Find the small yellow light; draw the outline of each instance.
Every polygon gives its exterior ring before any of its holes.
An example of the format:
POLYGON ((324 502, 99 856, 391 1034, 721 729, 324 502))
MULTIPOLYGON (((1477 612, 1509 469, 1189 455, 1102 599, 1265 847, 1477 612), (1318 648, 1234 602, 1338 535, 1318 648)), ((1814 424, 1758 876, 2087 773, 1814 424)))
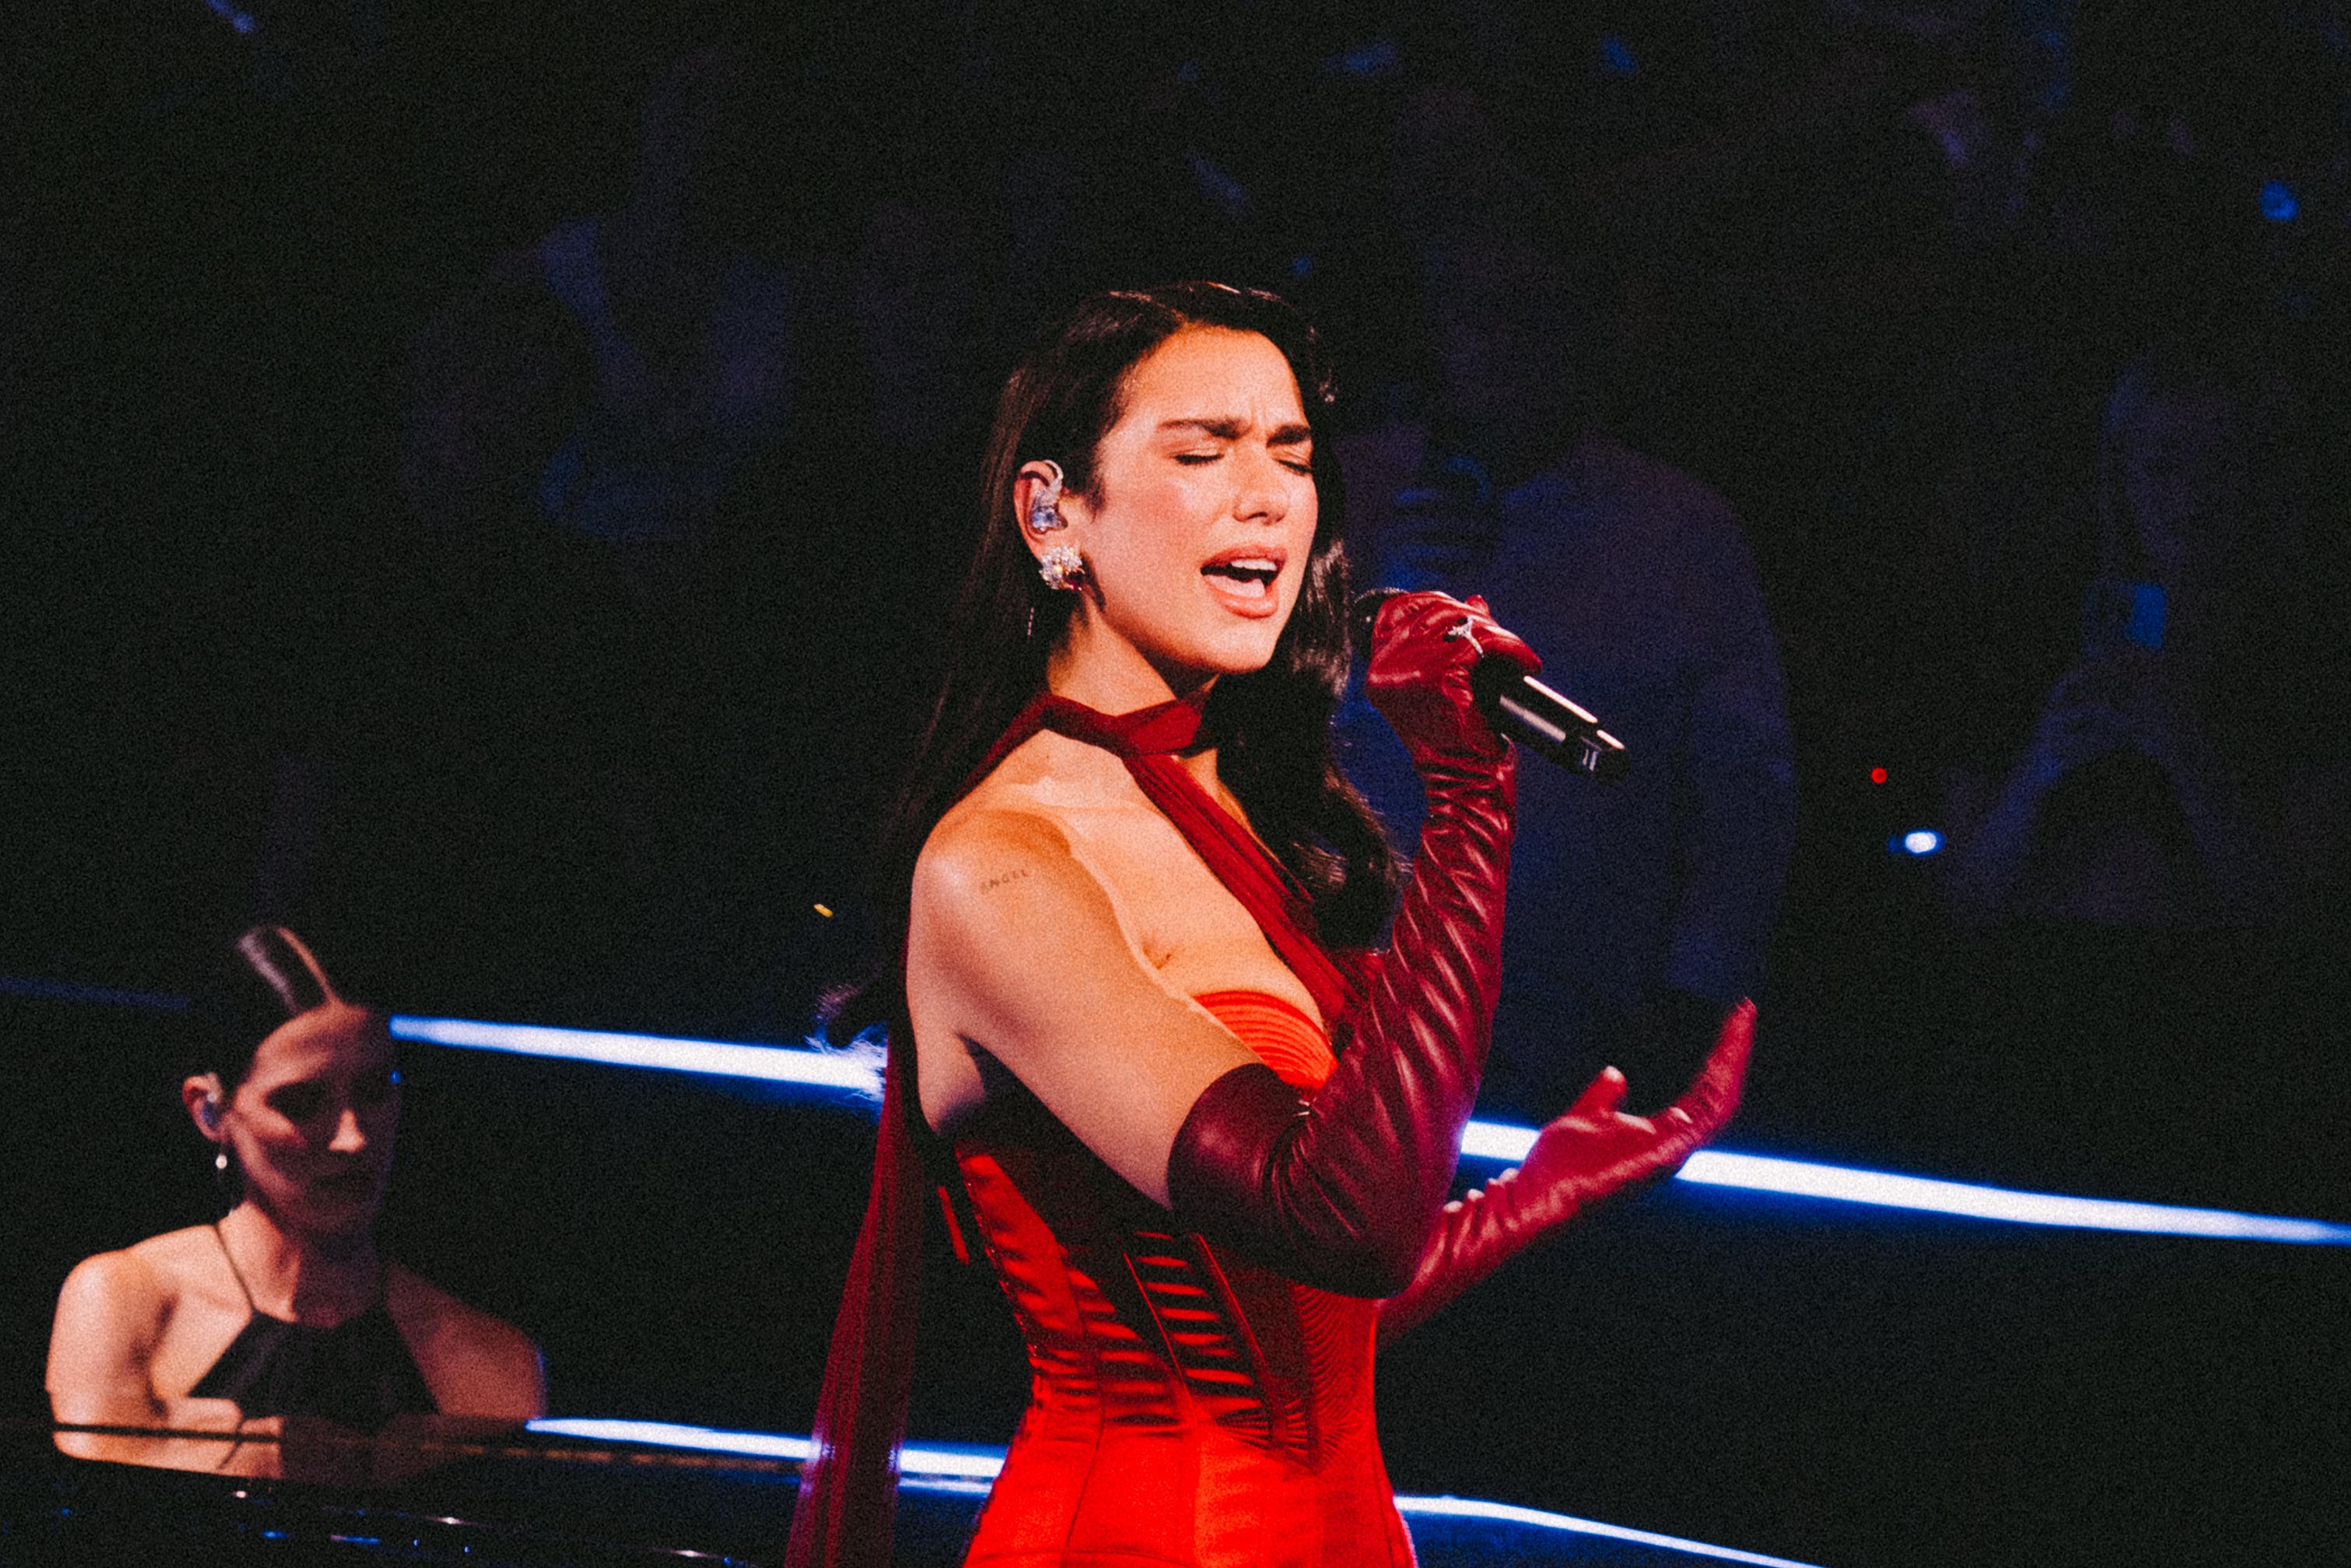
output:
POLYGON ((824 904, 819 903, 813 905, 815 912, 821 916, 829 919, 833 917, 833 911, 824 904))

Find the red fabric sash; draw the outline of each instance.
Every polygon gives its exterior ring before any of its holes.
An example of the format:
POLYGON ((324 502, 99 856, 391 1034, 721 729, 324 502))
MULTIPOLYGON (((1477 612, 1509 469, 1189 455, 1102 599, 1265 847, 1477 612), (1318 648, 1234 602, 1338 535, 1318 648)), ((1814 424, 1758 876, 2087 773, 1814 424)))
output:
MULTIPOLYGON (((914 1045, 904 1016, 893 1021, 879 1141, 868 1203, 831 1344, 813 1435, 815 1455, 804 1467, 787 1552, 786 1568, 887 1568, 900 1443, 910 1385, 926 1182, 913 1121, 919 1108, 905 1103, 902 1058, 914 1045)), ((1303 983, 1332 1031, 1356 1005, 1358 983, 1317 939, 1308 893, 1239 820, 1216 801, 1177 758, 1209 745, 1199 700, 1178 700, 1121 716, 1107 715, 1046 692, 1023 708, 964 787, 967 794, 1016 748, 1044 728, 1101 747, 1122 758, 1142 792, 1171 821, 1214 874, 1254 918, 1276 952, 1303 983)))

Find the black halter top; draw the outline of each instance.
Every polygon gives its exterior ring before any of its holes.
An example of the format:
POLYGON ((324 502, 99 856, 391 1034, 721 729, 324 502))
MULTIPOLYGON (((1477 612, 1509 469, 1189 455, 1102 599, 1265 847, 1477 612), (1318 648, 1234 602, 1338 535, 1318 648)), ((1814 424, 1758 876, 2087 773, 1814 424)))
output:
POLYGON ((361 1431, 374 1431, 397 1413, 435 1413, 438 1406, 385 1306, 380 1288, 374 1305, 329 1330, 266 1315, 258 1309, 215 1224, 214 1228, 230 1269, 248 1301, 249 1322, 191 1392, 192 1396, 229 1398, 247 1416, 298 1415, 321 1416, 361 1431))

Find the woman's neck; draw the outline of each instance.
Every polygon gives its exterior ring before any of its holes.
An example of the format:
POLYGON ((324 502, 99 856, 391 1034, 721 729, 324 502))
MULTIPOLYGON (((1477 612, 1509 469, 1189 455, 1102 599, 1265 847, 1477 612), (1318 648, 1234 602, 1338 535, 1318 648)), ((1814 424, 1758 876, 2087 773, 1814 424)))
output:
POLYGON ((1204 697, 1217 677, 1194 671, 1165 669, 1081 608, 1071 619, 1064 637, 1047 660, 1047 685, 1051 692, 1109 715, 1125 714, 1181 698, 1204 697))
POLYGON ((273 1316, 330 1327, 370 1309, 381 1294, 383 1266, 370 1231, 345 1236, 309 1235, 287 1227, 249 1197, 221 1220, 218 1230, 234 1266, 256 1309, 273 1316))

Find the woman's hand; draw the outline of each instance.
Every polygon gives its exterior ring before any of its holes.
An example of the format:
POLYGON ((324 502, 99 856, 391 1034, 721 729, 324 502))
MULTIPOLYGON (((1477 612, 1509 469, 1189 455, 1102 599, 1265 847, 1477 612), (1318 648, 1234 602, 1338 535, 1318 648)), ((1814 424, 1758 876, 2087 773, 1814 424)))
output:
POLYGON ((1383 1304, 1378 1334, 1383 1344, 1433 1315, 1512 1256, 1597 1201, 1625 1188, 1670 1174, 1720 1131, 1738 1108, 1751 1050, 1755 1008, 1744 1000, 1725 1018, 1712 1051, 1688 1092, 1653 1119, 1619 1113, 1627 1081, 1615 1068, 1605 1069, 1564 1113, 1541 1129, 1524 1164, 1447 1206, 1408 1287, 1383 1304))
POLYGON ((1523 1166, 1497 1178, 1494 1186, 1510 1181, 1523 1185, 1525 1202, 1562 1221, 1582 1207, 1625 1187, 1672 1173, 1727 1124, 1739 1105, 1751 1048, 1754 1005, 1744 1001, 1726 1019, 1713 1050, 1687 1092, 1653 1118, 1625 1114, 1617 1110, 1628 1088, 1625 1076, 1614 1067, 1604 1069, 1565 1113, 1543 1127, 1523 1166))
POLYGON ((2024 755, 2022 773, 2036 788, 2047 789, 2077 768, 2131 744, 2135 727, 2117 688, 2116 667, 2101 661, 2075 664, 2053 685, 2024 755))
POLYGON ((1461 601, 1433 591, 1395 594, 1382 605, 1375 618, 1365 681, 1366 695, 1404 742, 1416 767, 1488 763, 1508 753, 1508 742, 1493 730, 1477 708, 1471 689, 1470 672, 1486 656, 1502 657, 1534 674, 1542 663, 1524 643, 1494 622, 1481 597, 1461 601))

